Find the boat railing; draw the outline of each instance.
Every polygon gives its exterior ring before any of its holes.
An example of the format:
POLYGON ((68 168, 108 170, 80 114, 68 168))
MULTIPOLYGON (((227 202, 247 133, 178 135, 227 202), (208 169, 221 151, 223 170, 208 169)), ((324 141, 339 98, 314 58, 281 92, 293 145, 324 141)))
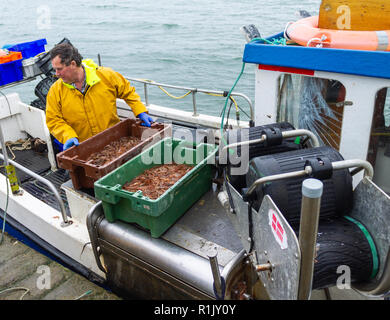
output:
POLYGON ((73 222, 67 217, 66 210, 64 203, 58 191, 54 185, 48 180, 42 177, 34 172, 14 161, 10 159, 6 160, 6 156, 5 158, 4 155, 0 153, 0 157, 3 161, 7 161, 7 162, 30 176, 35 179, 46 185, 52 192, 54 196, 58 202, 60 206, 60 209, 63 221, 62 222, 60 226, 65 227, 69 225, 73 222))
MULTIPOLYGON (((23 84, 36 80, 36 76, 31 77, 25 78, 19 81, 13 82, 3 85, 0 86, 0 89, 6 89, 23 84)), ((41 78, 43 78, 42 75, 41 78)))
MULTIPOLYGON (((209 90, 189 87, 179 86, 160 83, 150 80, 146 79, 132 78, 126 76, 125 78, 130 81, 138 82, 143 84, 144 90, 144 97, 146 106, 150 106, 149 101, 148 86, 156 86, 162 88, 168 88, 182 90, 187 92, 183 97, 191 93, 192 95, 193 116, 199 116, 197 109, 196 96, 197 93, 202 93, 211 95, 215 95, 223 97, 228 97, 226 96, 230 93, 227 91, 209 90)), ((244 99, 248 103, 250 112, 250 120, 254 120, 254 114, 253 105, 250 98, 244 94, 236 92, 232 92, 229 97, 240 97, 244 99)), ((240 110, 244 112, 244 111, 238 104, 237 106, 240 110)))

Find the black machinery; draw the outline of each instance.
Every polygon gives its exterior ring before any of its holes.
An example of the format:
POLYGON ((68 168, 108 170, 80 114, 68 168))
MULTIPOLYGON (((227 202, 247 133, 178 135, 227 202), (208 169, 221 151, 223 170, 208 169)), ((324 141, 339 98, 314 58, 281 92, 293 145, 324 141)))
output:
POLYGON ((387 226, 386 216, 388 209, 389 197, 372 183, 373 170, 369 162, 357 160, 345 160, 337 150, 326 146, 320 146, 315 136, 307 130, 295 130, 289 122, 229 131, 225 136, 227 144, 220 149, 220 161, 224 170, 224 192, 228 196, 232 217, 238 221, 238 231, 250 262, 262 285, 254 285, 250 295, 266 297, 272 299, 309 299, 311 290, 330 287, 340 283, 344 269, 348 272, 348 281, 364 294, 375 295, 385 294, 390 286, 388 261, 390 236, 387 226), (304 208, 303 184, 306 179, 314 179, 321 182, 321 195, 318 200, 318 212, 312 207, 304 208), (353 189, 353 176, 359 173, 364 168, 364 177, 355 189, 353 189), (313 238, 313 246, 305 251, 312 251, 313 257, 304 252, 304 239, 313 238), (302 217, 304 210, 309 219, 314 219, 310 224, 303 225, 306 218, 302 217), (303 289, 304 283, 311 288, 303 289), (375 220, 369 217, 375 214, 375 220), (318 214, 318 221, 313 218, 318 214))

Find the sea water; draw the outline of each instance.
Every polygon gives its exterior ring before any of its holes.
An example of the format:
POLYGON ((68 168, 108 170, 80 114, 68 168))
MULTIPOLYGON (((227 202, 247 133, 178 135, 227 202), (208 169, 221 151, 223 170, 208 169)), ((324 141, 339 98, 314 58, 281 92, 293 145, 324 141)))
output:
MULTIPOLYGON (((46 51, 66 37, 77 47, 84 58, 91 58, 97 62, 100 53, 102 65, 110 67, 128 77, 152 80, 161 83, 194 88, 224 91, 229 91, 233 85, 241 70, 243 52, 246 41, 239 29, 244 25, 255 24, 264 38, 283 31, 287 23, 299 19, 299 10, 305 10, 313 15, 319 12, 320 0, 295 0, 291 1, 241 0, 134 0, 130 1, 120 0, 111 1, 95 0, 73 1, 45 0, 20 0, 14 3, 3 4, 0 14, 0 46, 46 38, 47 42, 46 51)), ((149 103, 188 110, 192 110, 192 99, 191 95, 179 100, 169 97, 158 88, 154 87, 149 90, 149 103)), ((196 99, 198 112, 213 115, 220 115, 226 99, 198 93, 196 99)), ((247 63, 243 74, 234 91, 246 94, 254 103, 254 65, 247 63)), ((5 93, 17 92, 23 101, 28 103, 37 98, 33 91, 40 79, 36 80, 16 87, 1 90, 5 93)), ((240 106, 248 113, 249 108, 244 100, 236 99, 240 106)), ((182 96, 186 91, 167 89, 174 96, 182 96)), ((143 100, 143 86, 133 83, 143 100)), ((245 115, 242 111, 241 117, 245 120, 245 115)))

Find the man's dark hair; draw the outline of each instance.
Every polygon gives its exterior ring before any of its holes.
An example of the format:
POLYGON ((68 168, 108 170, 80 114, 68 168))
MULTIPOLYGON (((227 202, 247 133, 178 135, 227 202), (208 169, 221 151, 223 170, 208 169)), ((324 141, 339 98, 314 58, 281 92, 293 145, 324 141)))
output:
POLYGON ((68 43, 64 43, 60 44, 57 44, 54 48, 50 50, 50 57, 52 61, 57 55, 61 59, 61 63, 66 65, 67 67, 73 60, 75 61, 77 66, 80 67, 83 58, 78 51, 74 46, 68 43))

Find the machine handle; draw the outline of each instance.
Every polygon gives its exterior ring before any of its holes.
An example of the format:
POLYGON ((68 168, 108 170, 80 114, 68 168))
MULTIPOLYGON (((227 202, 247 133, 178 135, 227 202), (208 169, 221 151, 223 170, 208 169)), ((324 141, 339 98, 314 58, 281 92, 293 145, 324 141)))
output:
MULTIPOLYGON (((295 129, 297 130, 293 130, 285 131, 281 132, 282 136, 283 139, 301 136, 304 135, 308 136, 311 140, 313 144, 313 147, 319 147, 320 145, 318 138, 310 131, 305 129, 295 129)), ((254 144, 264 142, 268 139, 266 134, 262 134, 261 138, 252 140, 245 141, 234 143, 224 146, 221 152, 222 155, 228 148, 234 148, 240 146, 254 144)))
MULTIPOLYGON (((243 196, 243 201, 248 201, 252 193, 256 188, 257 186, 265 184, 265 183, 280 180, 299 177, 310 176, 314 169, 310 166, 305 166, 304 170, 290 172, 263 177, 258 179, 249 187, 247 191, 243 196)), ((362 160, 356 159, 358 160, 347 160, 337 161, 332 163, 332 169, 337 170, 349 168, 358 167, 365 170, 365 177, 372 179, 374 174, 374 170, 372 166, 369 162, 362 160)))

